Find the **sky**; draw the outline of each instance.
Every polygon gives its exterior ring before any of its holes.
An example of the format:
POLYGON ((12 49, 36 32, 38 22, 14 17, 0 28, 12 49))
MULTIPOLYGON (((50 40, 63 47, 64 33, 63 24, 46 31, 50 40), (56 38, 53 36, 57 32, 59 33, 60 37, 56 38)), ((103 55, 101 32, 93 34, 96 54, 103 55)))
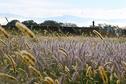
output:
POLYGON ((7 17, 9 21, 13 19, 17 19, 22 21, 30 19, 32 19, 37 22, 41 22, 47 19, 51 19, 63 22, 70 22, 75 23, 80 26, 86 26, 91 24, 92 20, 95 20, 97 24, 105 24, 103 23, 109 24, 122 26, 126 26, 126 0, 0 0, 0 23, 2 24, 6 24, 7 22, 4 17, 7 17), (58 19, 55 17, 60 17, 63 19, 58 19), (77 18, 73 20, 73 18, 77 18))

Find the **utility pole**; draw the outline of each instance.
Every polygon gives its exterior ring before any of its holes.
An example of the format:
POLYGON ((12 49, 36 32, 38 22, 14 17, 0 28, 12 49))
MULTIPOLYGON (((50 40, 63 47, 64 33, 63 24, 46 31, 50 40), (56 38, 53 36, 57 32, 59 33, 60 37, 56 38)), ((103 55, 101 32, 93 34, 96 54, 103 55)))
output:
POLYGON ((95 26, 95 21, 92 21, 92 25, 94 29, 95 26))

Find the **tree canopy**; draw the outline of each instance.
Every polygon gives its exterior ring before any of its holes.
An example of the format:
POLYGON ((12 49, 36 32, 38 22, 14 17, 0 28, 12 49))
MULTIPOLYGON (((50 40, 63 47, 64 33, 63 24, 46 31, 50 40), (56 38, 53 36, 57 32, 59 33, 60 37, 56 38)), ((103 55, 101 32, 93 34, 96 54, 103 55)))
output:
POLYGON ((9 27, 15 27, 15 23, 18 21, 19 23, 19 20, 15 20, 17 19, 13 20, 7 23, 7 27, 11 28, 9 27))
POLYGON ((26 20, 28 21, 23 21, 22 23, 27 26, 33 26, 31 25, 37 26, 38 24, 32 20, 26 20))
POLYGON ((50 26, 59 26, 61 25, 57 22, 52 20, 47 20, 45 21, 39 25, 50 26))

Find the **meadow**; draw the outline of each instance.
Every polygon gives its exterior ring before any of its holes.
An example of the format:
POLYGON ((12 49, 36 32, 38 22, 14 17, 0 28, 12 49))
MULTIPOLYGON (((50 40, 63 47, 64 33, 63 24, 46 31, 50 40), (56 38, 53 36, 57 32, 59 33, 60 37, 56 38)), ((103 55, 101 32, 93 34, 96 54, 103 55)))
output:
POLYGON ((21 32, 17 35, 11 35, 11 36, 4 30, 0 30, 4 36, 0 36, 0 84, 125 84, 126 80, 126 38, 122 37, 116 38, 105 38, 101 36, 102 35, 95 33, 100 37, 95 37, 73 36, 64 36, 66 35, 60 36, 55 35, 49 36, 43 36, 40 34, 36 34, 36 35, 31 31, 27 29, 28 28, 23 25, 17 24, 16 25, 21 32))

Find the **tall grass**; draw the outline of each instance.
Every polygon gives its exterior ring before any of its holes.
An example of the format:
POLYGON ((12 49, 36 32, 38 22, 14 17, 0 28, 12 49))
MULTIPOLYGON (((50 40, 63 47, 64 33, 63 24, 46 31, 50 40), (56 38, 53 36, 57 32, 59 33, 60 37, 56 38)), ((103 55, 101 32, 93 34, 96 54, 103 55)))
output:
POLYGON ((0 26, 0 33, 1 33, 7 38, 9 38, 9 34, 5 29, 0 26))
POLYGON ((27 27, 23 24, 19 22, 16 22, 15 26, 24 34, 25 34, 31 37, 31 38, 35 38, 35 34, 27 27))
MULTIPOLYGON (((81 36, 72 37, 74 36, 68 37, 63 37, 57 36, 59 37, 52 36, 54 37, 48 37, 38 36, 39 41, 35 42, 29 38, 20 37, 12 37, 14 38, 9 40, 7 39, 1 39, 0 42, 1 42, 0 46, 0 80, 3 84, 7 84, 11 83, 10 80, 15 81, 17 81, 12 84, 17 84, 17 82, 20 84, 73 84, 125 84, 126 80, 126 51, 125 53, 126 47, 126 38, 120 39, 113 38, 115 39, 103 38, 97 31, 93 31, 103 40, 99 40, 98 38, 89 38, 91 37, 85 38, 81 36), (3 80, 6 79, 8 80, 3 80)), ((24 28, 23 32, 29 31, 24 27, 22 28, 23 24, 17 23, 18 28, 23 29, 24 28)), ((31 34, 31 38, 35 36, 31 34)))

